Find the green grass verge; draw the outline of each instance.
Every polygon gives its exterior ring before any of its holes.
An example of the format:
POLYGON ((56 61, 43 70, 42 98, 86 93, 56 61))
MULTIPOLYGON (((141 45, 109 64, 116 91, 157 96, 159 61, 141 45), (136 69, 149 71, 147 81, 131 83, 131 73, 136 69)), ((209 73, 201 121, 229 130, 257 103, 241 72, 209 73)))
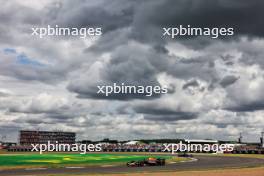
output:
MULTIPOLYGON (((66 154, 50 153, 39 155, 41 154, 17 154, 0 154, 0 168, 17 168, 40 167, 57 167, 70 166, 68 165, 74 166, 78 165, 79 166, 106 165, 104 164, 113 165, 123 164, 132 160, 141 160, 148 157, 151 157, 151 155, 122 154, 95 153, 83 154, 66 154)), ((160 157, 165 158, 169 161, 173 161, 176 162, 184 160, 184 159, 172 157, 173 156, 156 156, 156 155, 152 157, 160 157)))

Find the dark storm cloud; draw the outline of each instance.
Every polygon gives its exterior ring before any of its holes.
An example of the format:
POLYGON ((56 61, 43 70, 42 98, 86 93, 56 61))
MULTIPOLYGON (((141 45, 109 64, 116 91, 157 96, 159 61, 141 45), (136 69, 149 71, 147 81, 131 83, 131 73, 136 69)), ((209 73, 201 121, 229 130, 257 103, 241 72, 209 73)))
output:
MULTIPOLYGON (((128 86, 143 86, 147 89, 147 86, 161 86, 159 87, 168 86, 169 88, 168 93, 174 93, 174 88, 169 85, 162 85, 158 82, 157 78, 157 74, 161 72, 161 71, 165 71, 168 66, 168 56, 162 53, 157 53, 155 49, 151 48, 145 48, 145 46, 134 44, 129 45, 125 45, 116 50, 111 52, 111 59, 99 72, 100 76, 100 80, 96 80, 95 83, 74 80, 69 84, 68 89, 73 92, 77 93, 79 98, 84 98, 103 99, 110 100, 114 99, 119 100, 144 99, 148 99, 159 98, 162 94, 153 93, 152 96, 145 96, 150 93, 147 92, 143 94, 137 94, 121 93, 113 94, 113 93, 108 96, 101 94, 97 94, 98 89, 97 86, 111 86, 115 83, 120 86, 123 83, 128 86)), ((85 79, 85 75, 81 76, 85 79)))
POLYGON ((260 110, 264 110, 264 105, 263 100, 259 101, 255 101, 246 103, 241 102, 243 103, 238 103, 235 105, 230 106, 224 109, 231 111, 238 112, 252 112, 260 110))
MULTIPOLYGON (((177 26, 181 24, 186 25, 190 24, 191 26, 198 27, 207 27, 211 28, 218 27, 233 27, 236 35, 247 35, 252 36, 263 37, 264 23, 262 17, 264 14, 263 10, 264 2, 260 0, 247 1, 233 0, 235 1, 224 0, 220 1, 220 0, 213 1, 209 0, 169 0, 165 1, 147 1, 144 6, 139 7, 139 12, 138 19, 141 23, 139 25, 145 24, 152 25, 158 27, 170 27, 177 26), (150 7, 145 9, 146 6, 150 7)), ((146 30, 143 34, 147 34, 146 30)))
POLYGON ((144 119, 152 121, 162 121, 166 122, 173 121, 185 120, 189 120, 197 118, 197 114, 188 112, 176 112, 178 113, 174 112, 176 113, 169 115, 157 115, 151 114, 153 115, 148 114, 144 114, 144 119))
MULTIPOLYGON (((103 77, 107 80, 114 82, 122 83, 123 82, 128 82, 132 84, 141 82, 146 84, 147 85, 149 84, 147 83, 157 84, 157 82, 155 78, 155 74, 159 71, 155 69, 155 66, 151 63, 149 62, 149 58, 147 58, 152 56, 145 56, 149 53, 141 53, 145 55, 143 55, 138 54, 127 51, 121 51, 114 56, 113 56, 110 62, 106 68, 103 73, 103 77)), ((151 55, 154 57, 158 57, 159 56, 151 55)))
MULTIPOLYGON (((10 97, 0 92, 0 100, 9 99, 0 103, 2 112, 0 119, 1 132, 8 134, 23 128, 35 129, 39 127, 50 130, 58 128, 74 130, 87 135, 92 134, 95 139, 102 134, 117 137, 121 134, 127 138, 131 138, 135 136, 146 137, 155 135, 168 136, 177 130, 186 135, 203 137, 208 136, 223 136, 232 134, 253 124, 263 124, 256 111, 264 109, 263 97, 258 95, 249 96, 251 89, 245 90, 246 84, 238 84, 245 75, 251 74, 260 79, 262 71, 257 65, 264 66, 263 53, 263 6, 264 2, 259 0, 248 1, 228 0, 153 0, 137 1, 119 0, 69 1, 54 2, 43 8, 39 4, 14 1, 6 1, 1 4, 0 19, 0 46, 5 47, 11 47, 31 55, 48 65, 41 67, 19 64, 14 59, 0 56, 0 79, 7 80, 2 83, 3 88, 13 93, 10 97), (57 39, 51 37, 40 40, 30 37, 28 31, 31 27, 48 24, 66 27, 102 27, 103 35, 94 40, 90 39, 84 40, 69 37, 57 39), (176 27, 189 24, 193 27, 235 27, 235 36, 226 37, 224 41, 208 37, 181 37, 173 40, 162 36, 162 27, 176 27), (97 85, 113 85, 114 82, 129 85, 155 86, 164 83, 172 84, 171 95, 148 97, 144 95, 132 94, 112 94, 108 97, 97 95, 97 85), (21 95, 25 97, 34 96, 41 92, 59 93, 61 97, 69 97, 69 102, 76 101, 83 103, 83 107, 76 107, 71 103, 66 107, 58 102, 52 104, 55 98, 48 99, 46 103, 32 101, 32 105, 26 100, 12 105, 21 95), (246 117, 251 120, 246 121, 249 125, 241 124, 240 128, 234 123, 229 121, 233 115, 232 111, 237 112, 251 112, 246 117), (243 95, 231 95, 244 89, 243 95), (212 119, 211 124, 204 123, 205 118, 212 119), (196 86, 201 90, 209 86, 206 91, 196 91, 196 86), (107 100, 111 101, 94 101, 94 99, 107 100), (223 107, 227 101, 232 102, 223 107), (5 127, 16 127, 9 130, 5 127), (214 119, 219 116, 224 119, 214 119), (244 40, 243 36, 250 36, 244 40), (208 130, 204 131, 205 126, 208 130)), ((253 85, 262 84, 257 79, 253 85)), ((244 117, 237 117, 237 121, 242 121, 244 117)), ((249 130, 256 131, 260 129, 256 127, 249 130)))
POLYGON ((198 113, 192 112, 187 112, 179 110, 173 110, 164 108, 160 108, 151 106, 136 106, 138 107, 134 107, 135 112, 144 114, 144 119, 156 121, 172 121, 185 120, 189 120, 194 119, 198 117, 198 113))
MULTIPOLYGON (((165 56, 168 52, 164 45, 162 37, 162 27, 178 26, 180 24, 186 25, 188 24, 199 27, 235 27, 236 34, 259 36, 263 30, 263 20, 260 19, 263 13, 261 7, 264 2, 257 0, 249 2, 243 1, 231 1, 189 0, 185 1, 179 0, 173 1, 169 0, 163 1, 127 1, 115 0, 110 3, 107 1, 94 2, 88 1, 64 1, 57 6, 50 6, 48 16, 42 19, 37 15, 38 11, 15 7, 21 14, 25 14, 20 17, 16 16, 11 16, 9 10, 2 12, 3 21, 15 23, 17 19, 30 24, 36 24, 38 21, 47 23, 51 22, 68 26, 80 27, 95 26, 101 26, 105 33, 88 51, 94 51, 99 52, 110 51, 117 46, 126 45, 128 41, 137 40, 144 43, 145 42, 153 43, 154 54, 147 57, 142 57, 146 53, 141 53, 137 54, 137 50, 130 52, 123 48, 124 52, 128 52, 128 54, 116 53, 102 74, 105 75, 102 79, 106 82, 129 82, 137 84, 139 82, 150 83, 158 85, 155 75, 162 71, 166 71, 176 77, 187 78, 198 76, 203 78, 208 81, 216 80, 214 71, 209 68, 202 68, 206 63, 195 63, 190 60, 170 65, 166 59, 156 56, 161 53, 165 56), (131 58, 131 55, 137 55, 138 59, 131 58), (21 13, 24 11, 30 11, 27 13, 21 13)), ((46 81, 53 77, 65 79, 64 72, 68 72, 67 68, 59 73, 56 73, 56 69, 44 69, 44 71, 34 69, 30 70, 21 68, 18 68, 10 72, 20 79, 46 81)), ((73 80, 73 84, 69 85, 69 90, 78 93, 79 97, 86 98, 96 98, 94 87, 78 87, 73 80)), ((224 80, 219 83, 223 86, 231 80, 224 80)), ((202 39, 197 38, 194 42, 201 43, 202 39)), ((115 99, 126 99, 126 97, 118 97, 115 99)), ((130 99, 129 94, 127 99, 130 99)), ((8 71, 2 71, 7 73, 8 71)))
MULTIPOLYGON (((65 0, 59 8, 50 9, 50 11, 56 11, 55 16, 50 19, 55 24, 60 24, 66 26, 82 27, 93 26, 98 26, 102 27, 104 35, 98 42, 98 46, 92 46, 92 48, 108 49, 117 45, 121 45, 129 39, 133 39, 143 43, 148 43, 157 48, 161 52, 167 51, 161 46, 166 43, 166 39, 162 38, 163 27, 176 27, 180 25, 190 25, 194 27, 207 27, 211 28, 218 27, 233 27, 237 36, 244 35, 250 36, 263 37, 264 23, 262 19, 264 13, 262 9, 264 2, 260 0, 244 1, 235 0, 231 2, 227 0, 220 1, 202 0, 170 0, 160 1, 156 0, 136 1, 130 1, 114 0, 109 3, 109 1, 101 1, 97 3, 87 1, 75 2, 65 0), (129 28, 132 30, 124 34, 123 28, 129 28)), ((187 45, 194 45, 197 47, 207 45, 213 41, 200 38, 189 41, 182 41, 187 45)), ((190 38, 183 37, 182 40, 190 38)), ((227 38, 232 40, 232 37, 227 38)))
POLYGON ((101 1, 96 2, 86 1, 67 1, 63 2, 59 8, 54 8, 54 10, 58 12, 54 15, 50 17, 55 19, 54 23, 59 24, 64 26, 77 27, 85 27, 89 26, 94 27, 102 27, 104 33, 118 29, 124 27, 129 26, 133 20, 134 8, 137 6, 135 1, 126 1, 114 0, 110 2, 108 1, 101 1))
POLYGON ((98 53, 105 52, 109 52, 113 50, 118 46, 122 45, 126 45, 130 40, 130 30, 128 29, 116 29, 118 30, 111 31, 106 34, 102 35, 100 39, 96 42, 96 44, 91 46, 84 51, 87 52, 94 52, 98 53))
POLYGON ((211 64, 210 58, 205 57, 207 58, 202 57, 204 58, 199 58, 193 59, 191 58, 186 60, 182 59, 179 60, 174 63, 169 65, 166 72, 175 77, 180 78, 186 80, 198 77, 209 82, 213 81, 218 80, 218 75, 213 67, 211 67, 210 62, 211 64))
POLYGON ((222 87, 226 87, 231 85, 235 83, 239 78, 239 77, 231 75, 227 75, 229 76, 225 76, 220 82, 220 84, 222 87))

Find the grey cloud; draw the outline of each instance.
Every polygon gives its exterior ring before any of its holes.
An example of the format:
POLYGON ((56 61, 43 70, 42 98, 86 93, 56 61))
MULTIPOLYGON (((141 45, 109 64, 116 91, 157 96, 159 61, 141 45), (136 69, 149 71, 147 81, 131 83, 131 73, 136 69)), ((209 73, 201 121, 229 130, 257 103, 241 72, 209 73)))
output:
POLYGON ((152 115, 146 114, 144 115, 144 119, 154 121, 160 121, 167 122, 174 121, 185 120, 189 120, 197 118, 197 114, 196 113, 184 112, 174 112, 174 114, 172 115, 152 115))
POLYGON ((0 97, 5 97, 10 96, 10 94, 6 92, 2 92, 0 89, 0 97))
POLYGON ((260 110, 263 110, 264 108, 264 104, 262 99, 261 101, 245 102, 243 104, 243 102, 235 104, 225 108, 227 110, 233 111, 236 112, 252 112, 260 110))
POLYGON ((72 27, 85 27, 89 26, 94 27, 102 27, 104 33, 128 26, 132 23, 133 19, 133 12, 136 5, 135 1, 128 1, 124 2, 119 0, 114 0, 110 3, 107 1, 89 2, 91 1, 74 1, 76 2, 68 1, 64 1, 62 5, 58 8, 53 9, 57 11, 55 16, 54 23, 72 27))
POLYGON ((219 77, 216 71, 213 67, 210 67, 209 60, 211 59, 207 58, 198 58, 194 59, 189 59, 187 60, 181 59, 172 64, 168 67, 167 72, 175 77, 185 79, 183 80, 195 78, 197 77, 202 79, 208 82, 210 82, 220 79, 217 77, 219 77))
POLYGON ((41 15, 44 15, 44 11, 39 10, 21 5, 6 1, 7 2, 1 2, 2 6, 2 9, 0 13, 0 20, 3 24, 7 25, 11 25, 17 23, 17 22, 22 23, 24 24, 22 25, 33 24, 39 24, 43 18, 42 19, 41 15), (17 13, 12 13, 15 11, 17 13))
POLYGON ((144 114, 144 119, 148 120, 159 121, 172 121, 187 120, 194 119, 198 117, 198 113, 194 112, 187 112, 179 110, 174 110, 163 108, 149 106, 145 105, 147 106, 138 106, 134 107, 135 112, 144 114))
MULTIPOLYGON (((14 102, 20 94, 26 97, 41 92, 44 88, 43 84, 34 87, 38 81, 49 84, 48 91, 53 92, 63 89, 66 96, 76 96, 75 101, 84 103, 83 107, 78 107, 71 103, 64 107, 54 105, 53 108, 45 108, 38 102, 33 106, 26 107, 23 103, 13 106, 0 101, 1 107, 0 113, 6 112, 9 114, 0 114, 0 132, 13 135, 16 130, 24 128, 37 129, 56 129, 76 131, 85 138, 101 138, 103 133, 108 137, 125 138, 163 136, 170 136, 175 137, 174 133, 194 137, 215 137, 230 138, 237 134, 242 129, 254 131, 260 130, 260 119, 257 123, 251 115, 264 109, 263 100, 260 93, 253 97, 250 91, 246 92, 247 96, 233 95, 229 92, 233 86, 237 86, 234 92, 242 91, 246 84, 236 85, 242 80, 237 78, 251 66, 261 67, 251 76, 259 78, 264 65, 263 58, 263 2, 258 0, 250 1, 222 1, 200 0, 130 1, 116 0, 111 1, 101 0, 97 1, 67 1, 55 2, 40 10, 24 7, 15 1, 10 1, 8 6, 3 5, 0 14, 0 47, 10 46, 23 52, 35 54, 53 66, 38 68, 18 64, 11 58, 0 57, 0 75, 7 80, 1 84, 1 88, 10 89, 19 95, 9 96, 0 92, 0 99, 9 99, 14 102), (70 38, 64 38, 57 40, 38 40, 27 36, 29 27, 47 24, 76 27, 98 26, 103 28, 103 35, 89 45, 84 42, 70 38), (150 98, 145 96, 116 94, 117 96, 101 97, 96 94, 98 85, 110 85, 114 82, 119 83, 123 82, 132 85, 160 85, 158 78, 162 74, 166 75, 163 81, 174 82, 175 86, 168 96, 156 95, 150 98), (203 37, 183 38, 172 40, 162 37, 162 27, 173 27, 181 24, 199 27, 234 27, 236 36, 223 40, 212 39, 203 37), (210 123, 202 121, 204 115, 210 110, 214 111, 219 109, 237 112, 249 112, 247 118, 255 121, 237 124, 230 122, 220 124, 213 114, 210 123), (166 46, 171 43, 179 43, 191 51, 186 50, 184 54, 190 55, 194 52, 202 55, 181 58, 173 55, 166 46), (181 89, 199 86, 200 80, 202 85, 209 85, 208 89, 192 95, 181 89), (210 99, 209 103, 202 103, 202 108, 194 112, 186 108, 190 105, 201 105, 200 98, 196 97, 202 97, 206 100, 210 99), (93 68, 97 62, 103 65, 101 69, 93 68), (238 38, 242 36, 249 36, 246 42, 238 38), (13 85, 12 81, 22 83, 17 87, 13 85), (222 53, 226 53, 237 51, 234 56, 222 53), (231 100, 233 104, 224 105, 227 100, 231 100), (141 106, 137 106, 137 102, 145 102, 141 106), (179 83, 179 93, 175 91, 179 83), (176 95, 185 97, 177 99, 176 95), (223 74, 230 75, 223 78, 223 74), (208 128, 205 134, 204 128, 208 128), (168 101, 158 101, 164 99, 168 101)), ((255 140, 256 132, 249 137, 255 140)), ((226 115, 225 119, 230 119, 230 115, 226 115)), ((240 116, 235 121, 242 120, 240 116)), ((171 48, 176 50, 180 48, 171 48)))
POLYGON ((239 77, 231 75, 227 75, 229 76, 225 76, 220 82, 220 84, 222 87, 226 87, 231 85, 235 83, 239 78, 239 77))
POLYGON ((162 95, 161 94, 157 94, 153 93, 152 96, 147 96, 147 94, 142 94, 136 93, 138 94, 130 93, 120 93, 116 94, 112 93, 107 96, 103 95, 105 94, 98 94, 93 92, 98 90, 94 89, 94 91, 88 92, 84 92, 78 91, 75 89, 70 89, 72 88, 68 89, 77 93, 79 93, 79 95, 77 95, 78 98, 83 99, 92 98, 90 99, 112 100, 116 100, 127 101, 135 99, 145 99, 149 100, 153 99, 158 98, 162 95))
POLYGON ((68 112, 66 111, 68 110, 63 107, 59 107, 47 108, 41 106, 43 105, 35 105, 28 107, 24 108, 23 105, 18 105, 20 104, 8 107, 8 111, 12 113, 21 113, 34 114, 38 114, 47 113, 51 115, 49 116, 55 116, 53 117, 60 116, 65 116, 69 117, 72 115, 63 115, 61 114, 68 112))
MULTIPOLYGON (((101 1, 98 3, 78 3, 69 1, 65 1, 59 9, 53 9, 58 12, 53 22, 73 26, 78 26, 101 25, 106 33, 102 38, 98 40, 98 47, 102 49, 99 45, 106 45, 111 46, 124 44, 124 39, 127 38, 136 40, 143 43, 148 43, 155 47, 160 45, 165 45, 167 39, 162 38, 162 27, 170 27, 177 26, 180 24, 185 25, 189 24, 196 27, 207 27, 211 28, 216 27, 234 27, 236 36, 244 35, 249 36, 263 37, 262 33, 264 26, 263 21, 261 18, 263 2, 261 0, 257 0, 249 2, 243 2, 236 0, 231 2, 229 1, 192 0, 182 1, 183 0, 148 1, 148 0, 143 3, 140 1, 125 1, 115 0, 110 3, 106 1, 101 1), (122 28, 131 28, 131 31, 126 33, 126 37, 121 38, 118 36, 123 36, 122 28), (109 31, 113 32, 107 36, 109 31), (105 7, 101 7, 103 3, 105 7), (111 38, 115 42, 111 42, 111 38)), ((199 38, 189 41, 183 41, 184 44, 189 45, 193 45, 197 47, 207 45, 214 41, 199 38)), ((230 41, 233 38, 229 37, 230 41)), ((187 38, 184 36, 183 40, 187 38)))
MULTIPOLYGON (((78 94, 77 96, 81 98, 108 99, 107 100, 115 99, 118 100, 143 99, 148 99, 159 98, 162 94, 154 94, 150 97, 143 94, 111 94, 107 97, 103 95, 97 94, 98 89, 97 86, 104 86, 102 85, 110 86, 114 83, 120 86, 123 82, 125 85, 140 86, 161 86, 157 79, 157 73, 164 70, 168 67, 167 56, 162 54, 156 53, 153 48, 144 48, 144 46, 138 46, 135 44, 129 44, 121 47, 113 51, 111 55, 111 60, 103 66, 105 67, 99 71, 100 80, 86 81, 85 76, 85 72, 82 76, 80 80, 74 80, 69 84, 68 88, 69 90, 78 94)), ((172 87, 169 91, 169 93, 173 93, 172 87)))
POLYGON ((198 87, 199 85, 198 81, 194 79, 190 81, 185 84, 184 84, 182 88, 185 89, 187 89, 189 87, 198 87))
MULTIPOLYGON (((264 2, 260 0, 248 1, 242 1, 236 0, 231 2, 227 0, 221 1, 199 0, 189 0, 185 1, 181 0, 169 0, 165 1, 148 1, 146 5, 141 7, 140 16, 137 18, 142 22, 139 24, 146 24, 153 25, 160 28, 165 26, 170 27, 181 24, 185 25, 189 24, 196 27, 234 27, 235 34, 248 35, 252 36, 263 37, 263 30, 264 26, 263 21, 261 17, 263 13, 262 8, 264 2), (144 9, 145 6, 151 7, 151 9, 144 9)), ((148 32, 144 30, 145 34, 148 32)))

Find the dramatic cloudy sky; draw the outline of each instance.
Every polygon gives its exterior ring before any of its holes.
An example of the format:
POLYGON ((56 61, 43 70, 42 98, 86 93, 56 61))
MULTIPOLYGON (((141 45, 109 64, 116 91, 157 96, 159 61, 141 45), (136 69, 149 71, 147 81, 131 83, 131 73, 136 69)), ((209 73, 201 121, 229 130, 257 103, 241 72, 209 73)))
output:
POLYGON ((106 137, 117 139, 158 138, 183 138, 236 140, 241 131, 246 141, 258 141, 262 130, 264 130, 264 33, 264 2, 260 0, 245 1, 231 0, 147 0, 143 1, 107 0, 45 1, 25 0, 21 1, 17 0, 6 1, 0 0, 0 136, 6 140, 16 141, 19 129, 60 130, 77 132, 78 139, 87 139, 98 140, 106 137), (114 82, 121 83, 148 85, 168 85, 172 89, 168 94, 151 98, 127 96, 114 96, 107 98, 97 97, 95 86, 102 84, 110 84, 114 82), (162 27, 171 27, 189 24, 196 27, 233 27, 236 35, 218 39, 212 39, 208 37, 186 37, 171 39, 162 37, 162 27), (83 39, 76 37, 46 37, 41 39, 31 35, 31 27, 50 25, 57 25, 65 27, 102 27, 103 35, 99 37, 90 37, 83 39))

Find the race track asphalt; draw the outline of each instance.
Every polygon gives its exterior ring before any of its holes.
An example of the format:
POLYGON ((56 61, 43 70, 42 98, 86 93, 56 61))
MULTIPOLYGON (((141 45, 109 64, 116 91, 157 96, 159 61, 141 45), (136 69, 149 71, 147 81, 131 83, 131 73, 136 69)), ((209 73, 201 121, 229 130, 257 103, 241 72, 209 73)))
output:
POLYGON ((243 167, 247 167, 264 166, 264 159, 250 158, 235 157, 217 156, 204 156, 200 155, 195 157, 198 161, 188 162, 184 162, 171 164, 167 164, 164 166, 157 166, 135 167, 126 167, 124 162, 124 166, 105 166, 83 167, 79 167, 57 168, 44 168, 26 169, 4 170, 0 170, 0 176, 15 175, 29 175, 52 174, 99 174, 110 173, 114 174, 117 173, 138 172, 149 171, 153 172, 164 171, 178 171, 197 170, 218 169, 243 167))

